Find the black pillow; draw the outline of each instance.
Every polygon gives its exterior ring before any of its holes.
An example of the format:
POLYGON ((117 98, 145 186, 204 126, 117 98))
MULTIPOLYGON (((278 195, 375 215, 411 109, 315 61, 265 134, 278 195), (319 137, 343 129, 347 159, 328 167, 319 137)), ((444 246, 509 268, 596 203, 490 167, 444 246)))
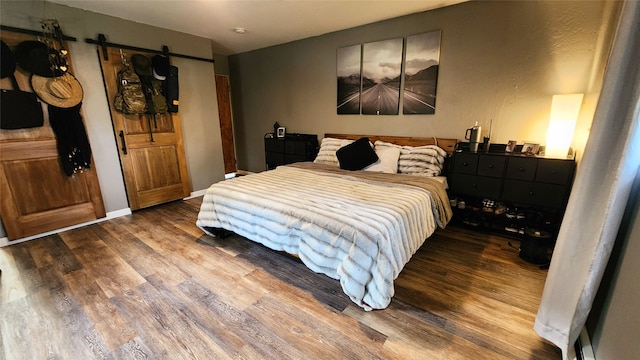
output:
POLYGON ((336 153, 339 163, 341 169, 350 170, 360 170, 367 166, 376 162, 379 158, 371 146, 368 138, 363 137, 337 150, 336 153))

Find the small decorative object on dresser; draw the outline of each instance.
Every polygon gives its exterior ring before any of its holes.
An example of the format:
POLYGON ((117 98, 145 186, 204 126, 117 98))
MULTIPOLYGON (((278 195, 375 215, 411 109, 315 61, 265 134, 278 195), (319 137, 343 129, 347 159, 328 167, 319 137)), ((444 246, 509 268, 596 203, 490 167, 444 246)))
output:
POLYGON ((507 153, 511 153, 514 152, 516 145, 517 142, 514 140, 509 140, 506 146, 505 150, 507 153))
POLYGON ((286 131, 285 127, 278 127, 277 130, 277 137, 279 138, 283 138, 285 137, 285 133, 286 131))
POLYGON ((528 155, 537 155, 539 150, 539 144, 530 142, 526 142, 522 147, 522 148, 521 152, 528 155))

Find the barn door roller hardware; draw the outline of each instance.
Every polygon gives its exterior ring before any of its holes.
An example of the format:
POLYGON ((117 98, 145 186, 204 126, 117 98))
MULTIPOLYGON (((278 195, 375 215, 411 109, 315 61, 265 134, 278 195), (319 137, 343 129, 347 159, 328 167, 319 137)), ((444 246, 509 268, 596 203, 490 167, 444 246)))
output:
POLYGON ((161 54, 166 56, 183 58, 193 60, 209 62, 214 63, 214 59, 209 59, 187 55, 174 53, 170 53, 167 46, 163 46, 162 50, 156 50, 132 46, 108 42, 106 40, 106 36, 103 34, 99 34, 97 40, 86 38, 85 41, 87 43, 98 45, 102 48, 103 52, 103 57, 105 61, 108 61, 108 55, 106 50, 110 47, 128 50, 145 52, 157 54, 161 54))
MULTIPOLYGON (((42 31, 38 31, 32 30, 13 27, 10 26, 0 25, 0 29, 6 31, 37 36, 43 36, 43 32, 42 31)), ((66 41, 77 41, 76 37, 72 37, 62 34, 61 33, 61 38, 66 41)))

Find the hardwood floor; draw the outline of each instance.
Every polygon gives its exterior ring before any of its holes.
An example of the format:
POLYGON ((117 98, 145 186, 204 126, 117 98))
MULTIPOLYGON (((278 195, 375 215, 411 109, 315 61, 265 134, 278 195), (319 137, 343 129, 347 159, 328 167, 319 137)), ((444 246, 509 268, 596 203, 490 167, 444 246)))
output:
POLYGON ((434 234, 413 257, 395 282, 396 295, 387 309, 367 312, 352 303, 342 291, 339 282, 310 271, 295 258, 273 251, 234 235, 224 240, 209 237, 194 225, 201 198, 166 204, 135 212, 131 215, 0 249, 1 358, 12 359, 290 359, 561 359, 557 348, 541 339, 532 328, 547 271, 522 261, 505 238, 471 232, 451 226, 434 234))

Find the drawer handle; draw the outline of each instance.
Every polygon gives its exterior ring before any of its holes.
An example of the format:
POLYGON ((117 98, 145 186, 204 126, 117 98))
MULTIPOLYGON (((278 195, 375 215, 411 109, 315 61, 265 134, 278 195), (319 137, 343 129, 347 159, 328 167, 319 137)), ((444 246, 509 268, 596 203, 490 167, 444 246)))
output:
POLYGON ((468 166, 468 163, 467 162, 463 162, 462 166, 463 165, 464 166, 468 166))
POLYGON ((478 185, 477 187, 477 184, 473 184, 472 187, 475 189, 477 189, 478 185))
POLYGON ((553 170, 555 171, 551 171, 551 174, 556 175, 557 173, 557 171, 553 170))
POLYGON ((529 195, 532 196, 536 195, 535 194, 533 191, 529 191, 529 195))
POLYGON ((495 167, 493 165, 489 165, 488 167, 489 169, 493 169, 495 167))
POLYGON ((525 170, 525 169, 521 167, 520 166, 518 170, 521 172, 524 172, 525 170))

